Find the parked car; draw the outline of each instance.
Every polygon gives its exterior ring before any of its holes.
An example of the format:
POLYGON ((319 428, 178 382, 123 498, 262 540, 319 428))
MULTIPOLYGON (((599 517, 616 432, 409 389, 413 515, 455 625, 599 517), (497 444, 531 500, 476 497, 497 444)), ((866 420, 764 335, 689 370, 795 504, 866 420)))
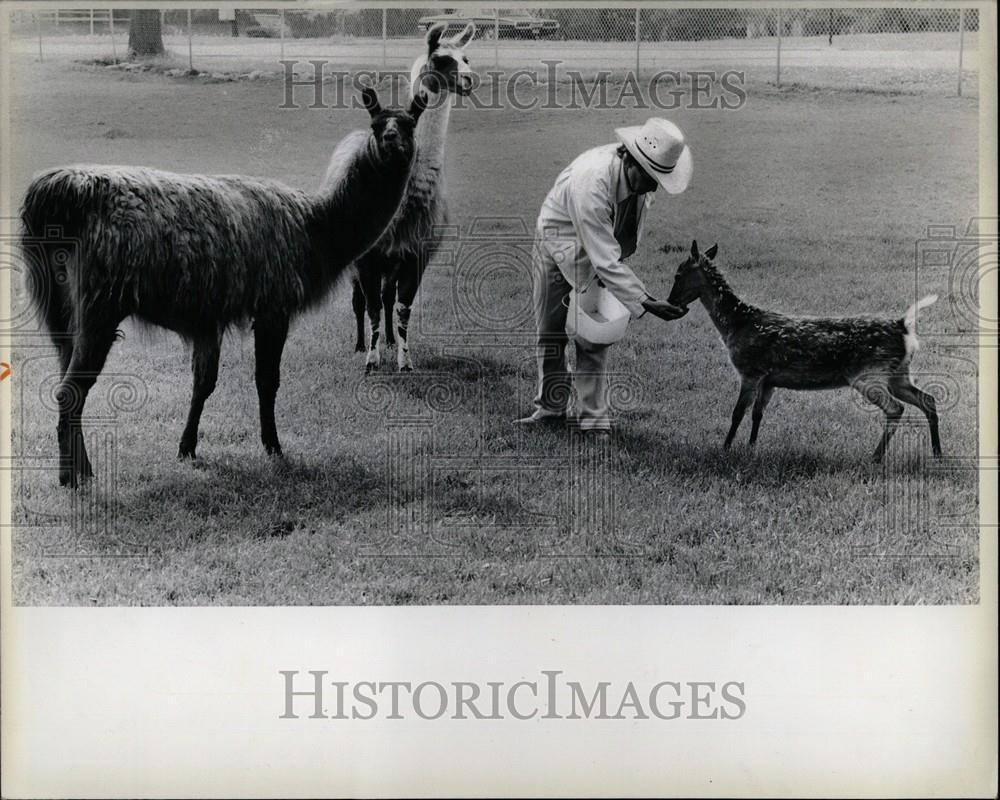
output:
POLYGON ((471 22, 477 26, 477 38, 492 38, 497 35, 501 38, 539 38, 555 36, 559 29, 559 22, 553 19, 537 17, 527 13, 501 9, 498 16, 494 13, 481 13, 477 14, 464 12, 446 13, 421 17, 417 24, 418 32, 425 33, 432 26, 442 22, 446 24, 446 35, 457 33, 471 22))

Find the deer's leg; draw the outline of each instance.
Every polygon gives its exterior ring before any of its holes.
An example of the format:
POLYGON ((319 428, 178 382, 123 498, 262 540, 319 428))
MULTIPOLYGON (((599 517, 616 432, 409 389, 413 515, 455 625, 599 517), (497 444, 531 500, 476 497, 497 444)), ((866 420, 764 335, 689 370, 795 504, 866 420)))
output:
POLYGON ((933 455, 938 458, 942 456, 938 425, 938 418, 935 398, 929 394, 920 390, 911 383, 909 377, 904 374, 890 377, 889 389, 893 396, 920 409, 925 415, 929 425, 933 455))
POLYGON ((724 448, 730 447, 747 409, 757 390, 759 379, 753 379, 743 378, 736 404, 732 413, 732 420, 730 429, 724 443, 724 448))
POLYGON ((409 350, 408 326, 414 301, 422 278, 424 254, 410 255, 403 261, 398 272, 396 313, 397 321, 397 363, 399 371, 412 371, 413 368, 409 350))
POLYGON ((873 462, 877 463, 881 461, 903 413, 903 405, 891 395, 887 385, 880 380, 858 379, 853 382, 854 388, 860 392, 865 399, 881 408, 886 416, 884 431, 877 447, 872 456, 873 462))
POLYGON ((396 345, 396 337, 394 333, 393 312, 397 292, 396 279, 395 275, 388 275, 383 280, 381 291, 382 308, 385 321, 385 344, 390 347, 396 345))
POLYGON ((188 418, 180 441, 178 458, 195 458, 199 424, 204 405, 216 386, 221 345, 221 333, 216 330, 195 341, 192 357, 193 389, 188 418))
POLYGON ((276 395, 280 384, 280 362, 288 331, 288 318, 278 318, 265 321, 257 319, 254 326, 255 334, 256 385, 258 393, 262 442, 268 454, 280 456, 282 452, 276 429, 274 408, 276 395))
POLYGON ((752 412, 752 425, 749 444, 752 448, 755 444, 758 436, 759 428, 763 413, 774 391, 774 387, 766 382, 762 382, 759 387, 754 402, 752 412))
POLYGON ((365 352, 366 348, 365 339, 365 298, 363 289, 359 280, 355 279, 353 283, 352 294, 352 306, 355 317, 356 325, 356 337, 355 352, 365 352))
POLYGON ((68 364, 57 391, 57 401, 59 412, 57 431, 60 455, 59 482, 75 488, 78 484, 77 476, 90 477, 93 473, 84 443, 81 419, 88 394, 103 367, 114 340, 115 323, 108 326, 104 320, 99 323, 81 327, 81 332, 76 336, 68 364))

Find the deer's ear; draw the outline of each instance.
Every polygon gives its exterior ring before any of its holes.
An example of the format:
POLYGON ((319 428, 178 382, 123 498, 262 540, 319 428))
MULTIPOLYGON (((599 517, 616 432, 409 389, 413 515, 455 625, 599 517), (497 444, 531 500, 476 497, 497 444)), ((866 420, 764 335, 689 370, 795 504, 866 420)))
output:
POLYGON ((453 45, 460 48, 464 48, 474 37, 476 31, 476 27, 474 23, 469 23, 464 30, 451 39, 453 45))
POLYGON ((365 86, 362 90, 362 97, 363 103, 372 118, 376 117, 382 110, 376 91, 370 86, 365 86))
POLYGON ((427 107, 427 101, 422 92, 418 92, 413 98, 409 107, 408 112, 416 122, 427 107))
POLYGON ((699 251, 697 241, 693 239, 691 249, 691 254, 695 259, 699 259, 699 251))
POLYGON ((426 43, 428 47, 428 54, 432 54, 437 48, 440 42, 440 40, 446 29, 446 24, 441 22, 432 26, 428 31, 426 35, 426 43))
POLYGON ((714 259, 716 255, 718 250, 718 244, 713 244, 705 253, 706 257, 710 259, 714 259))

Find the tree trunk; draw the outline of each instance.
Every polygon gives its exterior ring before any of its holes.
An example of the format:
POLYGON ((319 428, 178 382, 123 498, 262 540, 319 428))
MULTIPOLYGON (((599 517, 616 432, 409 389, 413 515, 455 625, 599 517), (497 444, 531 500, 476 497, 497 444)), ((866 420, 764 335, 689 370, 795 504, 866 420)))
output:
POLYGON ((128 46, 129 58, 154 56, 164 54, 161 26, 161 15, 159 10, 143 9, 132 9, 130 13, 130 21, 128 46))

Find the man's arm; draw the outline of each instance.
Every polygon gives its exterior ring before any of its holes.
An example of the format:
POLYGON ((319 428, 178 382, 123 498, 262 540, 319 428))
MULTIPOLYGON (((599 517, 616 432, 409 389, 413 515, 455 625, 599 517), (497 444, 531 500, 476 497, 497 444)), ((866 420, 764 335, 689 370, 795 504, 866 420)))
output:
POLYGON ((659 301, 652 298, 648 298, 641 304, 645 310, 663 320, 669 321, 677 319, 685 315, 688 311, 687 307, 676 306, 668 301, 659 301))
POLYGON ((621 262, 621 248, 614 235, 614 229, 611 213, 611 188, 591 173, 585 173, 573 177, 568 194, 567 211, 583 247, 601 281, 617 299, 627 307, 634 317, 639 317, 647 310, 643 303, 649 296, 643 283, 628 266, 621 262))

